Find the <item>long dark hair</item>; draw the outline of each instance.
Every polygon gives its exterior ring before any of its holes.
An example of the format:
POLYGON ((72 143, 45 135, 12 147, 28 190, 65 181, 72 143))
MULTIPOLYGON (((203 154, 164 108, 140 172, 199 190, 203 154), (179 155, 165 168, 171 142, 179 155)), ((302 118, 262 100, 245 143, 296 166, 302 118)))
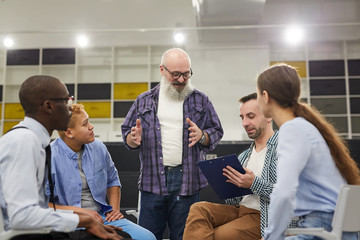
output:
POLYGON ((359 175, 359 169, 356 163, 352 158, 344 140, 338 135, 336 130, 333 125, 328 122, 319 111, 307 104, 299 102, 300 91, 301 85, 301 81, 296 69, 291 66, 284 64, 281 64, 270 67, 259 75, 257 82, 258 89, 262 92, 263 90, 267 91, 268 95, 277 102, 280 106, 285 108, 290 107, 297 118, 299 116, 304 118, 315 126, 319 131, 325 140, 330 150, 331 154, 340 173, 346 180, 348 184, 360 184, 359 175))

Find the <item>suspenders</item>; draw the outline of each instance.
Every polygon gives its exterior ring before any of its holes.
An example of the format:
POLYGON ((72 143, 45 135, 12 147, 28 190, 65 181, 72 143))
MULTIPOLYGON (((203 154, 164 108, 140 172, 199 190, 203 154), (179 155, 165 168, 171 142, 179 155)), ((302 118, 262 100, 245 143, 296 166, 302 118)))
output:
MULTIPOLYGON (((50 200, 53 204, 54 210, 56 211, 54 200, 54 185, 52 181, 51 170, 51 153, 50 146, 47 146, 46 149, 46 166, 48 170, 48 178, 50 189, 50 200)), ((16 129, 23 128, 28 129, 27 127, 23 126, 16 126, 7 131, 5 134, 11 131, 16 129)))
POLYGON ((16 126, 18 127, 14 127, 7 131, 5 134, 11 131, 19 128, 23 128, 28 129, 27 127, 23 126, 16 126))

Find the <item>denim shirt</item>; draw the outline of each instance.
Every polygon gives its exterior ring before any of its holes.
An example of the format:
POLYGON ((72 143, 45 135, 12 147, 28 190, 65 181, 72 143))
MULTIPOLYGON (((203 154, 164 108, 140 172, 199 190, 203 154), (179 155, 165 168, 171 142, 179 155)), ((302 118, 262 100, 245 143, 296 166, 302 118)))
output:
MULTIPOLYGON (((71 206, 81 207, 81 199, 82 185, 77 162, 77 153, 72 150, 61 138, 58 138, 51 143, 52 155, 52 177, 54 184, 54 196, 55 204, 71 206)), ((100 204, 102 212, 105 213, 112 210, 111 206, 106 203, 106 190, 110 187, 117 186, 121 186, 118 175, 118 172, 105 145, 100 141, 95 139, 95 141, 84 145, 84 149, 82 157, 82 167, 86 177, 90 190, 95 201, 100 204)))
MULTIPOLYGON (((186 196, 194 194, 207 185, 207 181, 197 166, 197 162, 204 160, 206 152, 213 150, 220 141, 223 135, 223 130, 220 121, 210 100, 204 93, 195 90, 184 100, 183 109, 183 149, 182 172, 182 183, 180 195, 186 196), (204 146, 197 142, 193 147, 188 147, 189 131, 189 126, 185 119, 190 118, 201 130, 206 131, 210 138, 210 146, 204 146)), ((160 123, 157 114, 160 84, 156 87, 138 96, 128 113, 124 122, 121 127, 125 145, 128 149, 132 149, 126 142, 126 137, 130 132, 132 127, 136 125, 136 119, 140 118, 142 129, 142 141, 140 147, 138 148, 141 165, 139 180, 138 185, 140 190, 162 195, 168 195, 166 185, 161 142, 161 134, 160 123)))

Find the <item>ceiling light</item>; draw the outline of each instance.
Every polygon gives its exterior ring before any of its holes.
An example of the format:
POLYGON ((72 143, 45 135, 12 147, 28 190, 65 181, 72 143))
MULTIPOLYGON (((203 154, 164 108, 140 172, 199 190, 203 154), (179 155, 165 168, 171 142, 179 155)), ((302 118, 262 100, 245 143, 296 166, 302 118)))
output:
POLYGON ((184 42, 185 38, 184 34, 180 33, 176 33, 174 36, 174 41, 175 39, 176 43, 180 44, 184 42))
POLYGON ((88 38, 84 35, 79 35, 77 38, 77 42, 80 47, 86 47, 88 44, 88 38))
POLYGON ((297 26, 289 26, 285 31, 285 41, 290 44, 293 45, 295 45, 303 41, 304 37, 304 30, 301 28, 297 26))
POLYGON ((13 39, 12 39, 8 37, 4 39, 3 42, 4 46, 7 48, 9 48, 13 46, 14 44, 14 43, 13 39))

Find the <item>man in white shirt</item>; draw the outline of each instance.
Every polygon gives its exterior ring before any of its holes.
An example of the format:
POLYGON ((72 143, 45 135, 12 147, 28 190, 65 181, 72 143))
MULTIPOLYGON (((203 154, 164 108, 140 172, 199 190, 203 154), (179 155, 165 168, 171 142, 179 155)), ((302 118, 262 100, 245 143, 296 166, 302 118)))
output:
POLYGON ((238 159, 247 173, 241 174, 229 166, 224 169, 224 175, 229 178, 228 182, 232 183, 239 187, 252 189, 253 194, 226 200, 226 204, 219 204, 207 202, 200 202, 192 205, 186 223, 183 240, 198 240, 202 239, 211 240, 228 240, 239 239, 243 240, 260 239, 267 224, 269 197, 276 179, 276 172, 277 156, 276 152, 278 131, 273 131, 271 118, 265 118, 259 108, 256 100, 257 95, 254 93, 244 97, 239 100, 242 104, 240 108, 240 116, 242 120, 243 126, 249 137, 254 140, 250 147, 239 155, 238 159))
POLYGON ((90 235, 94 235, 104 239, 123 239, 116 232, 119 228, 103 225, 88 215, 79 213, 78 214, 62 213, 51 210, 48 206, 49 197, 45 193, 45 186, 47 178, 47 170, 45 167, 46 154, 45 149, 50 143, 50 137, 54 130, 66 130, 71 114, 71 107, 67 104, 72 100, 64 83, 53 77, 40 75, 28 78, 21 86, 19 93, 20 102, 25 112, 25 118, 14 129, 3 136, 0 140, 0 204, 2 208, 4 220, 4 226, 0 226, 6 229, 21 229, 50 228, 54 231, 59 232, 72 232, 77 228, 85 228, 90 235))

